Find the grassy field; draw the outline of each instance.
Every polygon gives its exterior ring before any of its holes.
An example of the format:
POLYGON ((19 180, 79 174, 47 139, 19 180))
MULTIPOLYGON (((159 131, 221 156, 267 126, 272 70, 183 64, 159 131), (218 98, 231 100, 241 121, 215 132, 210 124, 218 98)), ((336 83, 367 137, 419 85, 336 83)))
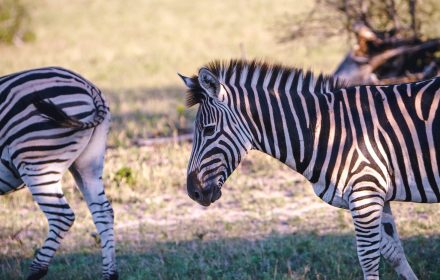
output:
MULTIPOLYGON (((136 139, 181 133, 190 129, 195 111, 184 108, 184 89, 176 73, 194 74, 198 67, 211 60, 243 57, 252 58, 257 57, 326 72, 332 71, 346 50, 344 37, 319 41, 305 40, 281 45, 277 40, 283 33, 278 27, 286 18, 305 13, 312 6, 299 0, 255 1, 178 1, 54 0, 28 1, 36 38, 34 42, 16 46, 0 46, 0 75, 29 68, 51 65, 63 66, 79 72, 102 88, 112 109, 113 121, 110 134, 104 178, 115 212, 115 225, 117 244, 117 257, 121 279, 360 279, 362 274, 356 258, 353 229, 349 213, 326 205, 315 196, 309 184, 300 176, 274 160, 253 151, 227 182, 221 200, 208 208, 200 207, 186 196, 186 168, 191 146, 187 143, 140 148, 132 145, 136 139)), ((0 198, 0 279, 24 279, 35 250, 41 245, 47 230, 46 220, 26 189, 0 198)), ((64 190, 77 218, 54 259, 46 279, 99 279, 101 271, 101 256, 91 215, 68 174, 64 180, 64 190)), ((393 203, 393 209, 409 260, 420 279, 440 279, 440 206, 431 205, 393 203)), ((397 279, 390 267, 383 262, 380 269, 384 279, 397 279)))

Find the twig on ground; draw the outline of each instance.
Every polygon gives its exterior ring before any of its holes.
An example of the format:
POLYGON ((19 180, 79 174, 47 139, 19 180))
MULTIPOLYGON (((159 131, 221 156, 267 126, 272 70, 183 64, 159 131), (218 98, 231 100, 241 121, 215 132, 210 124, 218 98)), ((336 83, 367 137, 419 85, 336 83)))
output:
POLYGON ((191 142, 193 138, 193 134, 181 134, 183 135, 179 135, 168 137, 149 138, 147 139, 136 139, 133 143, 137 146, 147 146, 162 145, 172 143, 187 142, 191 142))

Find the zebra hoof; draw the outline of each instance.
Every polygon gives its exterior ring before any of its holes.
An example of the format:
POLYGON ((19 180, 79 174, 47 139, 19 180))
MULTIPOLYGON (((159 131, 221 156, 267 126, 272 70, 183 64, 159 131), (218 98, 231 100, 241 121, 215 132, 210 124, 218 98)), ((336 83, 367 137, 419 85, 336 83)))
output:
POLYGON ((119 278, 118 273, 119 272, 116 271, 112 272, 112 274, 108 274, 103 277, 104 280, 118 280, 119 278))
POLYGON ((38 280, 42 278, 47 274, 48 270, 48 268, 41 268, 40 270, 33 272, 27 277, 27 280, 38 280))

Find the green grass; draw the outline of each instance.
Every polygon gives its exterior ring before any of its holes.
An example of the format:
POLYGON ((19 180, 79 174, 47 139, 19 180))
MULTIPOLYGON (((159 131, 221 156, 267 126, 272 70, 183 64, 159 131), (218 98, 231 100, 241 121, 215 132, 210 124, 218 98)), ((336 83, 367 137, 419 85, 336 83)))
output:
MULTIPOLYGON (((323 204, 314 194, 310 186, 301 177, 275 161, 257 152, 252 152, 225 185, 223 197, 210 208, 201 207, 190 200, 185 193, 185 167, 190 148, 188 144, 143 148, 121 148, 108 150, 105 178, 107 193, 112 200, 115 212, 115 224, 118 260, 122 279, 356 279, 362 277, 355 252, 354 235, 349 212, 323 204)), ((45 237, 47 227, 45 219, 31 199, 28 190, 23 190, 18 193, 2 198, 1 226, 0 279, 24 277, 35 250, 45 237)), ((98 246, 94 237, 96 231, 85 204, 77 190, 73 187, 71 177, 67 176, 64 183, 68 201, 76 213, 76 222, 65 239, 51 267, 47 279, 91 279, 99 277, 101 260, 98 246), (64 276, 67 269, 70 276, 64 276)), ((393 207, 408 257, 417 275, 422 279, 436 279, 440 272, 437 263, 439 246, 439 205, 428 205, 401 203, 394 203, 393 207)), ((385 279, 397 279, 389 265, 382 264, 381 272, 385 279)))
MULTIPOLYGON (((0 46, 0 75, 29 68, 50 65, 60 65, 77 71, 101 87, 111 107, 113 119, 104 175, 106 191, 114 206, 118 261, 121 279, 358 279, 362 276, 355 252, 353 227, 349 213, 324 204, 315 195, 309 184, 300 176, 274 160, 257 152, 251 152, 224 187, 223 197, 209 208, 201 207, 189 199, 186 193, 186 167, 192 147, 187 143, 140 148, 133 146, 135 139, 184 133, 191 129, 195 109, 184 110, 184 88, 175 72, 193 75, 199 66, 215 58, 225 59, 245 55, 328 72, 333 70, 346 49, 345 42, 341 38, 316 42, 305 40, 287 44, 278 44, 277 39, 283 32, 278 27, 284 16, 304 13, 311 6, 298 0, 262 1, 140 1, 85 1, 49 0, 36 2, 28 0, 36 41, 18 46, 0 46)), ((36 249, 41 245, 47 230, 47 222, 33 201, 27 189, 0 198, 0 279, 23 279, 36 249)), ((84 201, 69 174, 64 180, 65 194, 77 217, 74 225, 64 240, 50 268, 47 279, 96 279, 100 277, 101 259, 94 226, 84 201)), ((440 222, 439 205, 429 205, 394 203, 393 209, 409 260, 420 279, 440 279, 438 262, 440 222)), ((390 267, 382 263, 381 270, 384 279, 397 279, 390 267)))

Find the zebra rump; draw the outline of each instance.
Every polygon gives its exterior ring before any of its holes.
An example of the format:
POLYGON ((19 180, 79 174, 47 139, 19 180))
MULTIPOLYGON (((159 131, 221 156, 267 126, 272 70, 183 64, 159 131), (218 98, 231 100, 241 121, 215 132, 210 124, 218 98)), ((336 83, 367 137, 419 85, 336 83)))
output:
POLYGON ((75 221, 75 215, 64 196, 62 186, 62 178, 67 170, 71 172, 79 189, 82 193, 90 211, 101 241, 102 259, 102 279, 111 280, 118 279, 115 256, 115 245, 113 229, 114 216, 112 206, 106 197, 102 178, 107 136, 110 123, 110 112, 100 91, 95 85, 75 73, 59 67, 47 67, 12 74, 0 78, 0 195, 13 192, 26 186, 32 194, 33 198, 47 218, 49 227, 47 237, 30 265, 28 280, 40 279, 47 274, 49 265, 63 238, 75 221))

